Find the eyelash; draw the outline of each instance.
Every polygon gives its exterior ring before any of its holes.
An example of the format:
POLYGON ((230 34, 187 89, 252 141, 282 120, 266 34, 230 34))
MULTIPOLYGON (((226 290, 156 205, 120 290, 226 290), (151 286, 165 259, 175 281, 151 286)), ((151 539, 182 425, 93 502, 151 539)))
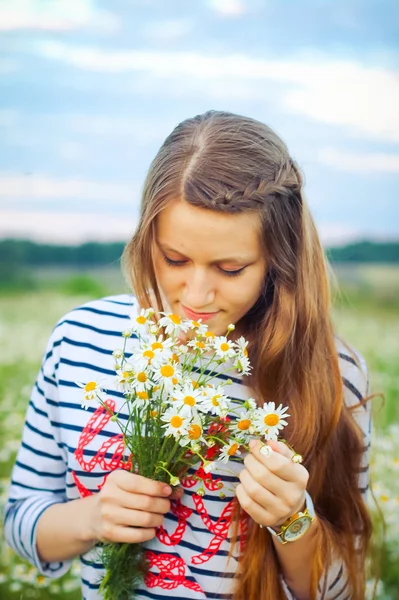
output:
MULTIPOLYGON (((244 271, 245 267, 242 268, 235 271, 227 271, 223 269, 219 268, 220 272, 228 277, 236 277, 238 276, 244 271)), ((163 255, 163 257, 168 266, 175 267, 180 267, 184 265, 186 261, 174 261, 170 259, 165 255, 163 255)))

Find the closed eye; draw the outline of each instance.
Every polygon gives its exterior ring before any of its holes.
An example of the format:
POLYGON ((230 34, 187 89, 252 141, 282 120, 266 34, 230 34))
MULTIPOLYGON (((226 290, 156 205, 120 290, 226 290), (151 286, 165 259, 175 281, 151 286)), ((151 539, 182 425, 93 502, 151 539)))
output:
MULTIPOLYGON (((173 260, 168 257, 164 254, 163 253, 163 257, 168 266, 175 267, 181 267, 188 263, 187 262, 186 260, 173 260)), ((223 274, 229 277, 234 277, 239 275, 243 272, 246 267, 243 267, 239 269, 235 270, 227 270, 223 269, 220 267, 218 267, 218 270, 223 274)))

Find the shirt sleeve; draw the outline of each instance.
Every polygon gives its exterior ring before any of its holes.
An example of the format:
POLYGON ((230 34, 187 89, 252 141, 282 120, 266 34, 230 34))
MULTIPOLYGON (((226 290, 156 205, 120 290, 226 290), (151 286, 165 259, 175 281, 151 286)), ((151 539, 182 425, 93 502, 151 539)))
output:
MULTIPOLYGON (((339 358, 343 384, 343 394, 344 404, 351 409, 351 413, 361 430, 364 440, 363 449, 358 478, 358 486, 364 500, 366 503, 369 486, 369 459, 371 440, 371 409, 370 402, 358 406, 361 401, 369 395, 370 389, 368 370, 364 358, 353 349, 339 344, 339 358)), ((337 558, 323 574, 319 583, 316 600, 351 600, 351 593, 344 563, 341 558, 337 558)), ((288 600, 297 600, 282 577, 282 584, 285 595, 288 600)))
POLYGON ((8 500, 5 508, 4 529, 6 540, 16 553, 36 567, 42 575, 54 578, 59 577, 66 573, 71 565, 72 561, 48 563, 40 560, 36 547, 36 534, 39 518, 47 508, 54 504, 66 502, 66 460, 59 434, 52 425, 51 414, 58 409, 58 392, 57 371, 60 358, 60 348, 64 325, 59 323, 51 335, 37 379, 34 386, 27 410, 22 440, 12 474, 8 500))

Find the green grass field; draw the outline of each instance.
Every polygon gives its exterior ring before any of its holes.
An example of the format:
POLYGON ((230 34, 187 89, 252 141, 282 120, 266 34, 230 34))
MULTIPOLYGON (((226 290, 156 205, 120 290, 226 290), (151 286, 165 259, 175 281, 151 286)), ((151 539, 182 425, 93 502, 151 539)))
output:
MULTIPOLYGON (((333 316, 337 331, 364 355, 369 366, 373 393, 382 392, 385 397, 385 402, 378 398, 374 399, 374 440, 372 456, 372 477, 374 493, 382 509, 387 526, 381 572, 377 596, 378 600, 394 600, 399 598, 399 372, 399 268, 363 267, 349 266, 337 271, 343 292, 336 300, 333 316)), ((40 285, 32 292, 11 292, 0 297, 0 511, 4 508, 11 469, 19 443, 26 408, 31 390, 49 334, 56 321, 68 310, 94 297, 109 293, 117 293, 125 289, 121 277, 114 272, 111 278, 104 276, 99 284, 97 279, 90 278, 85 274, 69 273, 67 278, 58 275, 55 286, 53 276, 40 274, 40 285)), ((0 538, 0 597, 4 600, 18 600, 25 598, 44 600, 57 597, 66 600, 77 600, 80 596, 77 566, 61 580, 51 581, 38 577, 35 572, 12 553, 0 538)))

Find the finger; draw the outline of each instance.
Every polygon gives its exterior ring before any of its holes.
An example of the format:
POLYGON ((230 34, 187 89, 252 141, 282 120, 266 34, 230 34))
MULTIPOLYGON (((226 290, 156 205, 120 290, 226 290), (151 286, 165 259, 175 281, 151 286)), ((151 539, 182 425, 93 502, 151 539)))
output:
MULTIPOLYGON (((261 448, 266 446, 257 440, 252 444, 250 444, 251 453, 265 466, 273 473, 279 477, 289 482, 302 482, 307 481, 307 470, 302 465, 294 463, 289 457, 277 451, 272 447, 276 443, 269 441, 267 442, 266 447, 272 448, 272 453, 266 456, 261 452, 261 448)), ((290 453, 291 458, 294 453, 287 448, 290 453)), ((283 446, 286 446, 282 443, 277 443, 283 446)))
POLYGON ((116 485, 127 492, 132 492, 145 495, 158 496, 168 496, 172 493, 172 489, 170 485, 160 482, 132 473, 120 469, 112 472, 109 476, 116 485))
POLYGON ((117 489, 117 495, 114 495, 115 491, 109 490, 113 494, 108 495, 106 490, 104 490, 102 498, 102 504, 106 505, 109 504, 114 508, 116 506, 120 506, 127 509, 133 509, 161 514, 166 514, 170 509, 170 502, 169 498, 163 498, 129 492, 122 489, 117 489))
POLYGON ((272 514, 274 518, 274 522, 276 522, 284 517, 287 512, 287 509, 282 501, 272 493, 266 489, 253 478, 246 468, 240 472, 239 477, 240 481, 243 486, 246 493, 252 500, 265 510, 272 514))
POLYGON ((241 483, 236 487, 236 495, 239 502, 241 506, 252 518, 255 522, 264 526, 272 526, 274 517, 266 510, 258 504, 249 496, 244 487, 241 483))
POLYGON ((168 496, 169 500, 180 500, 184 494, 184 489, 181 487, 176 487, 178 488, 173 488, 173 490, 172 494, 168 496))
POLYGON ((164 521, 164 515, 155 513, 131 509, 127 509, 119 506, 110 506, 108 505, 102 508, 101 513, 102 518, 111 523, 118 525, 132 527, 155 528, 160 527, 164 521))
POLYGON ((101 541, 105 541, 123 543, 139 543, 153 539, 156 535, 156 528, 125 527, 118 525, 109 524, 108 526, 103 529, 101 541))
POLYGON ((244 459, 244 463, 246 468, 253 478, 255 480, 261 485, 274 495, 278 497, 289 497, 292 493, 292 486, 291 482, 286 481, 274 473, 252 454, 248 454, 244 459))

